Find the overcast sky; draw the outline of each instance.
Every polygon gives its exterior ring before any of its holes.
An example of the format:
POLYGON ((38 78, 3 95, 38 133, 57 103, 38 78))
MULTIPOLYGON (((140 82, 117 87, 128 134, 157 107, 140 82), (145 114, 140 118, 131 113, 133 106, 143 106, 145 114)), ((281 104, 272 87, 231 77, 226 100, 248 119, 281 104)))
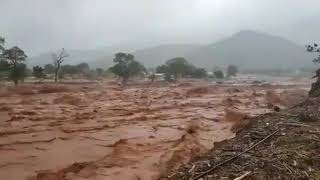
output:
POLYGON ((112 45, 129 44, 140 46, 149 46, 172 43, 210 43, 241 30, 248 29, 257 30, 282 36, 301 44, 315 40, 320 42, 320 22, 320 0, 0 0, 0 35, 5 37, 9 46, 18 45, 25 49, 30 55, 62 47, 69 49, 93 49, 112 45))

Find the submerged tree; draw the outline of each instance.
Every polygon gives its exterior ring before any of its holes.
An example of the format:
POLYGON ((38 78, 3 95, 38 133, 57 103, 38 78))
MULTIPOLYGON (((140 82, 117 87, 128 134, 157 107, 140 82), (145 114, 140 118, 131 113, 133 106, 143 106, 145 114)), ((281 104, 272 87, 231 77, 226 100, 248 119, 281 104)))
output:
POLYGON ((67 53, 63 47, 62 50, 58 53, 54 53, 52 54, 53 62, 53 63, 55 67, 55 82, 57 82, 58 81, 59 73, 61 65, 69 55, 67 53))
POLYGON ((135 60, 133 55, 124 53, 117 53, 115 56, 114 61, 115 65, 109 69, 111 72, 118 76, 122 78, 122 84, 126 84, 129 78, 137 75, 141 73, 146 71, 145 67, 137 61, 135 60))
MULTIPOLYGON (((316 72, 316 75, 312 78, 317 78, 317 80, 316 82, 312 84, 311 90, 309 92, 309 96, 316 97, 320 96, 320 70, 319 68, 316 72)), ((313 60, 314 63, 320 63, 320 48, 318 44, 313 44, 315 45, 307 45, 307 47, 306 47, 308 52, 314 53, 318 53, 318 57, 313 60)))

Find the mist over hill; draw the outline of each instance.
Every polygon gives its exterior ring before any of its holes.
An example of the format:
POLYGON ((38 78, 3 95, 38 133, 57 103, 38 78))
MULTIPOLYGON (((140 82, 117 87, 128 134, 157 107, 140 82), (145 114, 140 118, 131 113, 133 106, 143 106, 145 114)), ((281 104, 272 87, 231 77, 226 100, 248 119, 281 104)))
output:
POLYGON ((244 68, 263 69, 267 68, 295 69, 303 67, 308 67, 312 66, 312 55, 306 52, 304 46, 296 44, 283 38, 264 33, 246 30, 248 31, 241 31, 228 38, 224 39, 220 41, 197 49, 188 53, 185 57, 195 64, 202 67, 206 67, 215 65, 220 66, 224 66, 230 64, 234 64, 244 68))
MULTIPOLYGON (((306 53, 303 45, 298 45, 291 41, 280 37, 254 31, 247 30, 241 31, 227 38, 211 44, 205 45, 181 44, 174 44, 164 45, 133 51, 126 48, 116 47, 94 50, 78 50, 68 51, 70 55, 69 59, 65 64, 75 64, 85 62, 89 63, 91 67, 99 67, 108 68, 112 63, 114 54, 121 51, 126 51, 132 53, 138 61, 142 63, 147 67, 155 67, 174 57, 184 57, 194 65, 206 68, 210 70, 215 66, 226 66, 229 64, 234 64, 244 69, 297 69, 303 67, 309 67, 313 66, 312 61, 313 55, 306 53)), ((30 65, 42 65, 52 63, 51 54, 47 53, 34 57, 29 58, 28 63, 30 65)))

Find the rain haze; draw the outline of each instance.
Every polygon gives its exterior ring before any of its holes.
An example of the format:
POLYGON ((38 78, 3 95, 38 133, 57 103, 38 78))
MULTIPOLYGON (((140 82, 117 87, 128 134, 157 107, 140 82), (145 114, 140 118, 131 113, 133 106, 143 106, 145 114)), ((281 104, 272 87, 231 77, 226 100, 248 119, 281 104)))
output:
POLYGON ((211 43, 241 30, 256 30, 282 36, 303 45, 307 42, 318 40, 316 36, 320 29, 320 25, 314 22, 320 18, 319 7, 320 1, 316 0, 303 1, 299 0, 215 0, 163 0, 159 1, 153 0, 79 0, 1 0, 0 11, 1 18, 0 31, 1 35, 5 36, 9 45, 16 44, 27 50, 29 54, 35 54, 62 47, 69 49, 92 49, 114 45, 124 45, 135 46, 135 49, 164 44, 180 43, 189 44, 195 43, 200 44, 211 43))
POLYGON ((320 118, 319 114, 320 100, 320 11, 320 0, 0 0, 0 180, 198 180, 224 179, 228 180, 313 179, 320 180, 320 118))

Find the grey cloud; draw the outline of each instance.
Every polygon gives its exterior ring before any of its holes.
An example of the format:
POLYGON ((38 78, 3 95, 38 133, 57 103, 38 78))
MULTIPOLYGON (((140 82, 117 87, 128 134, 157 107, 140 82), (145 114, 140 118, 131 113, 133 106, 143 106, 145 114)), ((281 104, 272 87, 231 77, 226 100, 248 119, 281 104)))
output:
POLYGON ((143 46, 171 43, 205 43, 212 42, 223 37, 244 29, 253 29, 283 36, 300 43, 314 39, 319 40, 315 37, 320 28, 315 19, 319 19, 320 15, 319 9, 320 1, 316 0, 303 1, 299 0, 0 0, 0 34, 6 37, 9 45, 17 44, 31 53, 36 53, 62 47, 73 49, 95 48, 117 44, 139 44, 143 46))

